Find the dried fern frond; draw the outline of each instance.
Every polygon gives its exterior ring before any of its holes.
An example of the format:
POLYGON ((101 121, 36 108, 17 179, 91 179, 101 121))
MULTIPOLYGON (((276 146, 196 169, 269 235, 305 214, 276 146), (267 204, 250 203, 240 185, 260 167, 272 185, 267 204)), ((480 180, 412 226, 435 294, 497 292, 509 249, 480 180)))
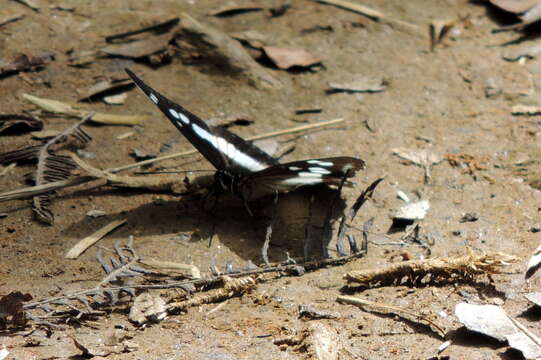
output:
MULTIPOLYGON (((50 182, 68 179, 71 174, 71 172, 76 166, 70 157, 55 154, 52 148, 54 145, 67 142, 71 137, 84 144, 90 141, 91 137, 80 126, 95 114, 91 113, 77 123, 50 140, 40 149, 38 157, 38 162, 35 179, 36 186, 43 185, 50 182)), ((54 216, 50 209, 50 206, 54 192, 48 192, 33 197, 32 206, 33 211, 37 219, 51 226, 54 222, 54 216)))
POLYGON ((37 159, 40 150, 43 145, 35 145, 37 146, 32 146, 16 150, 3 153, 0 154, 0 164, 5 166, 15 162, 31 161, 37 159))

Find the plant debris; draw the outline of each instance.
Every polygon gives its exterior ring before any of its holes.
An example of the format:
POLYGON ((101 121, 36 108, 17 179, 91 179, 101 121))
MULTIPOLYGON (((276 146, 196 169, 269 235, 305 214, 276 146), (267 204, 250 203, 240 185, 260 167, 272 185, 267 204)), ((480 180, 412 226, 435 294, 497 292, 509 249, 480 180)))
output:
POLYGON ((26 325, 27 319, 26 315, 23 310, 23 302, 27 302, 33 299, 30 294, 24 294, 18 291, 7 294, 0 298, 0 330, 4 330, 10 328, 17 328, 22 327, 26 325))
POLYGON ((132 36, 147 32, 153 32, 157 33, 164 32, 169 32, 173 27, 177 25, 179 21, 179 17, 174 17, 164 21, 158 21, 156 24, 144 27, 140 29, 125 32, 117 34, 109 35, 105 37, 106 42, 110 43, 110 42, 132 36))
POLYGON ((427 200, 422 200, 420 201, 408 203, 399 208, 393 216, 393 220, 400 221, 405 221, 413 223, 415 221, 424 219, 428 210, 430 209, 430 202, 427 200))
POLYGON ((21 13, 17 13, 15 14, 11 14, 0 17, 0 27, 6 25, 24 18, 25 15, 21 13))
POLYGON ((30 56, 23 54, 16 56, 13 60, 9 61, 4 61, 0 59, 0 77, 1 77, 17 73, 23 71, 34 71, 41 68, 46 65, 50 62, 54 60, 55 56, 53 53, 46 52, 35 56, 30 56))
POLYGON ((164 319, 167 315, 167 307, 165 301, 159 296, 153 296, 148 293, 142 293, 136 297, 130 309, 129 316, 129 320, 139 325, 149 322, 158 322, 164 319))
POLYGON ((84 238, 71 248, 65 256, 65 258, 70 259, 74 259, 78 258, 81 254, 94 244, 100 240, 109 233, 120 226, 124 225, 127 220, 122 220, 114 221, 110 223, 98 230, 92 234, 84 238))
MULTIPOLYGON (((75 116, 81 118, 85 117, 89 112, 89 111, 78 108, 78 106, 55 100, 43 98, 41 98, 27 94, 22 94, 23 97, 35 105, 48 112, 66 115, 75 116)), ((92 118, 92 121, 100 124, 119 125, 138 125, 145 121, 148 118, 146 116, 124 115, 116 115, 96 112, 92 118)))
POLYGON ((431 170, 432 166, 440 163, 443 159, 439 154, 425 150, 416 150, 404 148, 395 148, 390 151, 397 156, 402 159, 412 163, 424 169, 424 183, 427 184, 429 183, 431 176, 431 170))
POLYGON ((40 119, 30 116, 15 114, 0 114, 0 133, 6 132, 15 133, 21 133, 29 131, 35 131, 43 129, 43 123, 40 119))
MULTIPOLYGON (((101 49, 101 52, 111 56, 117 56, 136 59, 150 56, 165 52, 175 35, 174 31, 165 34, 153 36, 148 38, 127 43, 111 44, 101 49)), ((161 61, 150 61, 154 63, 160 63, 161 61)))
POLYGON ((343 276, 346 281, 354 286, 362 286, 373 287, 384 286, 392 284, 400 284, 404 282, 413 284, 430 283, 446 283, 461 280, 469 280, 482 275, 488 275, 500 272, 500 268, 508 265, 518 259, 513 256, 500 253, 476 254, 469 248, 466 254, 453 257, 446 257, 418 260, 405 261, 389 265, 379 268, 350 271, 343 276))
POLYGON ((340 296, 337 298, 337 302, 355 305, 364 309, 365 307, 373 309, 378 312, 386 314, 390 313, 395 314, 410 321, 418 322, 420 321, 438 335, 444 339, 446 332, 441 325, 437 324, 435 320, 434 321, 435 316, 429 317, 425 315, 418 314, 406 308, 370 301, 368 300, 350 296, 340 296))
POLYGON ((295 48, 286 48, 266 46, 262 48, 262 49, 267 57, 280 69, 288 70, 294 67, 309 68, 322 62, 321 58, 315 56, 303 49, 295 48))
MULTIPOLYGON (((65 143, 70 137, 83 145, 93 139, 80 127, 94 115, 91 113, 74 125, 70 127, 40 147, 37 155, 38 161, 35 177, 35 182, 36 186, 40 186, 50 182, 64 180, 71 176, 71 171, 75 169, 75 165, 69 156, 55 154, 53 146, 60 143, 65 143)), ((32 209, 38 220, 50 225, 54 224, 54 216, 49 207, 52 201, 52 192, 34 195, 32 202, 32 209)))
POLYGON ((517 16, 521 21, 516 24, 502 27, 498 29, 499 31, 520 29, 527 25, 534 23, 541 19, 541 3, 537 0, 524 0, 520 1, 500 0, 489 0, 492 4, 502 9, 502 10, 517 14, 521 14, 517 16))

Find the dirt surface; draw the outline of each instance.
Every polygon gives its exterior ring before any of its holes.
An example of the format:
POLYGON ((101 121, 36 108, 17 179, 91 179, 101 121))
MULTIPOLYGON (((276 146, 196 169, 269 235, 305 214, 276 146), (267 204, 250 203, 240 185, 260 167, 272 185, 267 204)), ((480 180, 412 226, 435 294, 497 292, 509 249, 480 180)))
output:
MULTIPOLYGON (((219 7, 214 1, 117 1, 106 3, 89 1, 43 2, 39 13, 15 1, 2 3, 0 15, 23 14, 23 19, 0 26, 0 60, 8 61, 19 53, 30 55, 54 51, 55 59, 40 70, 1 77, 0 102, 3 114, 36 109, 21 97, 23 93, 74 103, 98 80, 117 76, 127 66, 144 77, 145 81, 204 119, 241 113, 255 122, 249 127, 235 127, 231 130, 244 137, 340 117, 346 121, 337 126, 276 138, 280 147, 295 144, 295 149, 280 161, 347 155, 361 157, 368 165, 355 179, 357 186, 342 193, 347 204, 351 204, 359 192, 380 176, 385 179, 355 220, 356 229, 373 216, 368 255, 341 266, 324 268, 298 276, 268 276, 249 293, 230 299, 216 310, 217 303, 198 306, 154 324, 138 328, 127 319, 129 303, 87 321, 72 323, 48 330, 39 325, 31 335, 24 336, 34 325, 0 338, 0 344, 11 352, 7 359, 93 358, 128 359, 291 359, 318 358, 312 344, 274 344, 275 340, 314 331, 319 325, 330 331, 340 359, 430 359, 444 340, 423 324, 335 302, 346 284, 341 275, 351 270, 382 266, 398 261, 464 253, 468 246, 479 252, 503 252, 521 259, 498 275, 472 282, 432 286, 385 286, 351 292, 356 296, 409 309, 415 313, 435 316, 454 344, 443 353, 453 359, 521 359, 521 355, 504 344, 467 332, 453 315, 456 303, 504 304, 506 312, 540 335, 539 312, 533 311, 522 295, 539 285, 538 277, 525 284, 523 273, 526 261, 539 243, 539 133, 539 116, 511 116, 511 107, 538 91, 539 61, 507 62, 501 56, 523 34, 515 32, 490 33, 506 19, 484 5, 461 1, 373 1, 368 4, 392 18, 418 25, 418 30, 368 18, 346 10, 311 1, 295 1, 283 16, 271 18, 265 9, 226 17, 209 16, 219 7), (147 61, 100 55, 85 67, 68 66, 69 53, 105 48, 105 36, 135 30, 183 13, 228 34, 252 29, 264 35, 265 45, 306 49, 324 64, 308 70, 280 71, 265 61, 259 66, 282 85, 278 88, 261 87, 178 45, 159 66, 150 66, 147 61), (406 193, 411 200, 428 199, 431 207, 421 225, 421 243, 405 240, 405 231, 390 233, 390 212, 405 203, 397 197, 397 190, 406 193), (328 93, 329 83, 342 83, 365 76, 383 79, 389 86, 380 93, 328 93), (423 169, 393 155, 394 148, 429 151, 445 159, 431 169, 429 182, 425 185, 423 169), (431 52, 427 26, 432 20, 455 19, 455 27, 431 52), (303 303, 340 315, 337 319, 300 320, 298 306, 303 303), (73 339, 95 345, 99 350, 85 354, 73 339), (321 114, 295 115, 295 109, 322 108, 321 114), (476 214, 477 221, 459 222, 465 214, 476 214)), ((241 204, 220 203, 216 221, 203 211, 201 200, 173 194, 99 186, 99 182, 61 190, 51 208, 56 220, 53 226, 39 224, 33 217, 29 199, 0 203, 0 251, 0 296, 15 291, 29 293, 37 300, 95 286, 104 276, 94 246, 74 261, 63 258, 67 251, 80 240, 113 220, 126 219, 128 223, 103 239, 98 245, 109 255, 115 241, 134 236, 134 246, 139 256, 196 265, 206 275, 210 266, 244 268, 248 260, 261 265, 260 249, 265 235, 266 221, 252 220, 241 204), (91 210, 103 210, 107 215, 96 219, 85 216, 91 210), (214 226, 216 235, 209 247, 209 238, 214 226)), ((86 106, 90 110, 127 115, 149 115, 143 125, 135 128, 91 124, 85 128, 94 138, 85 148, 97 158, 84 160, 98 168, 111 168, 135 162, 129 154, 135 148, 147 153, 163 155, 191 148, 183 137, 166 154, 158 151, 178 132, 138 90, 130 89, 125 105, 105 105, 99 98, 86 106), (121 140, 116 138, 130 130, 134 134, 121 140)), ((275 238, 269 250, 272 261, 284 261, 286 249, 294 256, 301 255, 307 208, 285 209, 275 228, 275 238)), ((144 171, 211 169, 211 165, 199 156, 159 162, 144 171)), ((30 164, 20 164, 0 179, 1 191, 22 188, 26 174, 35 168, 30 164)), ((0 153, 37 143, 27 134, 0 136, 0 153)), ((75 122, 72 118, 42 115, 45 130, 63 130, 75 122)), ((278 1, 249 2, 267 9, 282 4, 278 1)), ((174 291, 170 290, 157 292, 165 298, 174 291)), ((338 256, 331 245, 330 256, 338 256)))

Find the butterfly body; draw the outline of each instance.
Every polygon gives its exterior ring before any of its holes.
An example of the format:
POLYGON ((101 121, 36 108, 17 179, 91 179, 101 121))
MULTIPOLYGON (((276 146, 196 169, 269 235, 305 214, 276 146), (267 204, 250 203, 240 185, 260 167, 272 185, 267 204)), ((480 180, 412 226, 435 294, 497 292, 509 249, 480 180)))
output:
POLYGON ((215 174, 215 187, 218 192, 230 192, 245 200, 252 200, 263 196, 292 191, 299 187, 322 184, 337 185, 346 179, 354 176, 356 171, 364 168, 365 164, 361 159, 350 157, 339 157, 303 160, 281 164, 275 159, 251 143, 221 127, 212 127, 180 105, 173 102, 150 87, 129 70, 125 70, 134 82, 192 144, 217 170, 215 174))

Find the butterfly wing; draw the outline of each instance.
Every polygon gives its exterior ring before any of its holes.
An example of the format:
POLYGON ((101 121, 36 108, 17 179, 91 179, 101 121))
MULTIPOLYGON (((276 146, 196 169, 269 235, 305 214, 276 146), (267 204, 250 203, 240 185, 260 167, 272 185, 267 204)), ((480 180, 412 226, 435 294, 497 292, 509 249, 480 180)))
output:
POLYGON ((352 157, 334 157, 328 158, 314 159, 291 162, 270 167, 254 173, 246 177, 241 185, 241 190, 245 199, 252 199, 277 192, 288 192, 302 186, 323 184, 332 185, 339 185, 344 178, 350 178, 354 176, 357 171, 365 168, 365 164, 363 160, 352 157))
POLYGON ((166 116, 199 152, 218 170, 226 170, 234 174, 247 174, 259 171, 279 163, 276 160, 257 147, 223 128, 208 126, 204 121, 181 106, 173 102, 150 87, 128 69, 124 69, 134 82, 143 92, 166 116))

